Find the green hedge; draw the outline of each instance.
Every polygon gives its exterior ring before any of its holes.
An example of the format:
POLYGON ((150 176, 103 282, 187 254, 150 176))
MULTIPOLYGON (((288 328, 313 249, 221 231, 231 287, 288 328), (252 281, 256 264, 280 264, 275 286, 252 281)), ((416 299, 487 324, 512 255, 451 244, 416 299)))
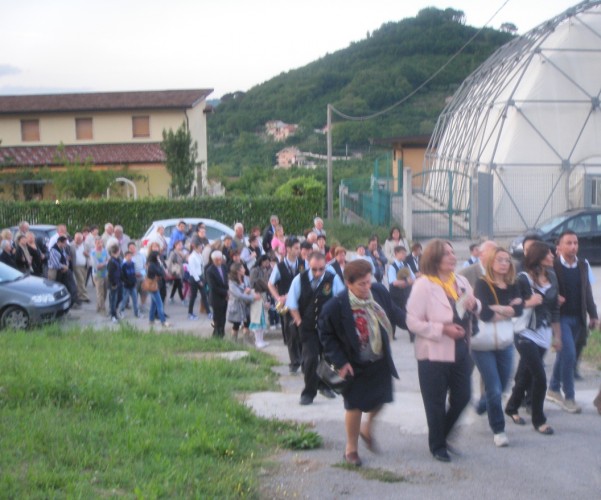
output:
POLYGON ((215 219, 232 227, 236 221, 243 222, 247 230, 254 226, 265 227, 269 222, 270 215, 277 213, 287 234, 299 234, 313 225, 313 218, 317 215, 323 216, 324 192, 323 187, 319 192, 313 191, 300 197, 286 197, 264 196, 251 198, 245 197, 200 198, 176 200, 168 199, 146 199, 134 201, 118 200, 66 200, 56 204, 52 202, 8 202, 0 201, 0 215, 1 227, 8 227, 16 225, 22 220, 26 220, 31 224, 53 224, 66 223, 70 235, 87 225, 96 224, 102 227, 106 222, 122 225, 126 233, 133 237, 138 238, 142 236, 154 220, 184 217, 199 217, 215 219))

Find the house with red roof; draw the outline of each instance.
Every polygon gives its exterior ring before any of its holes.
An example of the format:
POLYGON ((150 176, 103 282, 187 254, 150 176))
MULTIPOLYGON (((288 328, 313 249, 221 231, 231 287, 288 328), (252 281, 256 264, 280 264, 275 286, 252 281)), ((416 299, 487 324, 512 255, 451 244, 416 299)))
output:
MULTIPOLYGON (((165 156, 160 147, 163 130, 176 130, 185 122, 198 146, 198 166, 192 194, 203 194, 207 188, 207 129, 206 114, 212 111, 205 101, 213 89, 194 89, 190 90, 176 90, 0 96, 0 164, 3 170, 17 172, 21 169, 64 168, 64 160, 60 160, 61 155, 71 161, 90 161, 95 169, 121 169, 126 166, 129 171, 141 174, 134 182, 138 196, 168 196, 171 179, 165 168, 165 156), (57 151, 62 144, 62 152, 57 151)), ((33 181, 23 178, 22 199, 53 199, 54 192, 51 184, 39 179, 33 181)))

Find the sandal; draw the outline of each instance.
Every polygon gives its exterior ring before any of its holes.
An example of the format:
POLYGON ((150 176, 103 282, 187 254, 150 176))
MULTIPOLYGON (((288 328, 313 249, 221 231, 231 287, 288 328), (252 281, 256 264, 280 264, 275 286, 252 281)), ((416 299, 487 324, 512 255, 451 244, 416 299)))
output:
POLYGON ((544 435, 552 435, 554 432, 553 428, 547 424, 544 424, 540 426, 535 428, 536 431, 544 435))
POLYGON ((517 425, 521 425, 522 426, 526 424, 526 422, 520 415, 516 413, 517 414, 511 414, 509 415, 514 423, 517 425))

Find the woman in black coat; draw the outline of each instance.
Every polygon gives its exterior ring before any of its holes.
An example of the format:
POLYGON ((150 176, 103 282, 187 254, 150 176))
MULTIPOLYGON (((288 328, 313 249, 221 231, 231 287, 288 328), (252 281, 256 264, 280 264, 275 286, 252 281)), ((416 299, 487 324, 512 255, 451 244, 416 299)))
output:
POLYGON ((363 439, 370 451, 376 451, 372 431, 374 419, 384 403, 392 402, 392 377, 399 378, 391 354, 390 340, 396 324, 405 329, 404 312, 393 304, 387 291, 382 285, 371 282, 372 268, 371 264, 365 260, 359 259, 347 264, 344 271, 344 277, 347 290, 328 301, 324 307, 319 319, 318 330, 326 359, 335 366, 340 376, 349 379, 350 383, 343 393, 345 409, 345 424, 347 439, 344 457, 345 462, 357 466, 362 464, 357 452, 359 436, 363 439), (363 412, 368 413, 368 421, 361 425, 363 412))

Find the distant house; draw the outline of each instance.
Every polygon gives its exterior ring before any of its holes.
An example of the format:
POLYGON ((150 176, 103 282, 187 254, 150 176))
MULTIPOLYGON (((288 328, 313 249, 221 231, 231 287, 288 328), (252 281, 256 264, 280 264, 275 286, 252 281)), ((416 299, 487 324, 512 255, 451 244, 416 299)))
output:
POLYGON ((265 124, 265 129, 268 136, 272 137, 274 141, 279 142, 283 142, 289 137, 294 135, 298 129, 298 125, 294 124, 287 124, 279 120, 273 120, 275 121, 270 121, 265 124))
MULTIPOLYGON (((163 129, 176 129, 186 123, 198 148, 199 167, 194 190, 198 193, 206 192, 207 144, 206 113, 211 109, 205 102, 212 89, 180 90, 5 96, 0 96, 0 163, 10 170, 26 167, 39 168, 43 167, 60 168, 60 163, 56 160, 58 144, 64 144, 64 153, 70 161, 91 159, 94 169, 118 169, 126 165, 133 172, 143 174, 146 178, 135 182, 139 196, 167 196, 171 179, 165 168, 165 156, 160 147, 163 129)), ((22 195, 26 199, 54 198, 53 187, 41 181, 23 183, 22 195)))
POLYGON ((277 163, 277 167, 282 168, 289 168, 293 166, 301 166, 305 165, 306 161, 305 155, 298 148, 294 147, 288 147, 283 149, 276 153, 277 163))

